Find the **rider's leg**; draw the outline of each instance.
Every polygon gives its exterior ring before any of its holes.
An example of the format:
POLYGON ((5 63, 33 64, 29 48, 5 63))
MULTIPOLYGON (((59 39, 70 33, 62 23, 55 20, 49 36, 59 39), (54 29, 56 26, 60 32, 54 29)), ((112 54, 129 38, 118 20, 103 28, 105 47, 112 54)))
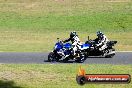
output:
POLYGON ((99 48, 100 51, 104 50, 106 47, 107 49, 107 45, 106 44, 99 48))
POLYGON ((77 47, 75 45, 73 48, 73 55, 76 55, 77 47))

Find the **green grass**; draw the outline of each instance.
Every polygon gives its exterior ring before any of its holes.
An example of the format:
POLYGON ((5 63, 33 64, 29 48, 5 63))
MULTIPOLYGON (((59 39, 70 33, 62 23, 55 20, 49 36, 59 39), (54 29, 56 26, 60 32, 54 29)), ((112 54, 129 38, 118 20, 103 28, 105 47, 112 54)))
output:
MULTIPOLYGON (((82 42, 86 41, 88 34, 93 40, 96 36, 96 31, 101 30, 107 35, 110 40, 117 40, 118 44, 115 46, 117 50, 132 50, 132 9, 132 0, 110 0, 112 1, 106 0, 63 0, 65 1, 57 0, 0 0, 0 52, 33 52, 31 51, 39 52, 44 52, 51 51, 53 47, 57 37, 60 37, 60 39, 64 39, 68 37, 71 31, 77 31, 80 38, 82 42)), ((93 88, 112 88, 110 87, 117 88, 131 88, 132 84, 89 84, 82 86, 78 85, 75 80, 76 75, 80 64, 50 64, 24 64, 26 65, 20 64, 0 64, 0 87, 11 88, 70 88, 88 88, 86 87, 93 88)), ((88 65, 82 65, 83 68, 86 69, 86 72, 92 74, 92 73, 107 74, 111 73, 116 74, 120 73, 124 74, 128 74, 132 75, 132 65, 111 65, 92 64, 88 65)))
POLYGON ((30 0, 26 1, 20 0, 0 0, 0 51, 5 52, 30 52, 34 51, 39 52, 37 51, 44 52, 51 51, 57 37, 59 37, 62 39, 69 37, 70 30, 71 31, 75 31, 74 30, 78 32, 82 42, 86 41, 87 37, 88 34, 92 38, 96 38, 95 34, 97 30, 99 30, 103 31, 107 35, 110 40, 117 40, 118 42, 117 46, 116 47, 117 50, 132 50, 132 36, 131 38, 132 32, 132 1, 130 0, 118 0, 114 1, 104 0, 64 0, 65 1, 59 0, 30 0))
MULTIPOLYGON (((93 88, 97 88, 95 87, 102 88, 119 88, 117 87, 124 88, 130 88, 132 87, 132 83, 128 84, 87 84, 83 86, 81 86, 77 84, 75 78, 76 80, 76 75, 78 72, 78 71, 80 64, 43 64, 6 64, 0 64, 0 85, 6 86, 8 86, 9 85, 4 85, 4 83, 2 85, 1 80, 3 82, 11 83, 10 82, 15 86, 23 88, 70 88, 88 88, 86 87, 93 88)), ((84 64, 83 63, 82 68, 85 69, 87 74, 128 74, 132 75, 132 65, 113 65, 105 64, 107 65, 97 64, 90 64, 88 65, 84 64)), ((2 86, 0 88, 4 88, 2 86)), ((11 87, 6 87, 9 88, 11 87)))

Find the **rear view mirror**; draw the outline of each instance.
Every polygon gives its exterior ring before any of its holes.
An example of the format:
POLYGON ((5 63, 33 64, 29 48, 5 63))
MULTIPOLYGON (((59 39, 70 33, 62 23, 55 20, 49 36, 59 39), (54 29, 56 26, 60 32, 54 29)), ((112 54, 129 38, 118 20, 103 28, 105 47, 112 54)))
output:
POLYGON ((89 37, 88 35, 88 40, 90 40, 89 37))
POLYGON ((58 43, 59 42, 59 38, 57 38, 58 43))
POLYGON ((56 39, 59 40, 59 38, 56 39))

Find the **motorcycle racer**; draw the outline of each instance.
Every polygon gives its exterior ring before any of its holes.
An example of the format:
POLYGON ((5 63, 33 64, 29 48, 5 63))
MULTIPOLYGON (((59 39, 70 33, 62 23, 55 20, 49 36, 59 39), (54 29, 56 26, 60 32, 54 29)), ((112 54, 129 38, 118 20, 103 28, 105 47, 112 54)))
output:
POLYGON ((65 43, 71 41, 72 43, 72 45, 73 49, 72 47, 73 53, 73 55, 75 55, 77 50, 80 49, 80 44, 81 46, 80 40, 78 36, 75 31, 70 33, 70 38, 67 39, 63 41, 65 43))
POLYGON ((102 32, 98 31, 97 34, 98 37, 94 40, 96 42, 96 46, 99 47, 100 52, 101 51, 105 49, 106 47, 107 49, 107 43, 109 40, 108 39, 102 32))

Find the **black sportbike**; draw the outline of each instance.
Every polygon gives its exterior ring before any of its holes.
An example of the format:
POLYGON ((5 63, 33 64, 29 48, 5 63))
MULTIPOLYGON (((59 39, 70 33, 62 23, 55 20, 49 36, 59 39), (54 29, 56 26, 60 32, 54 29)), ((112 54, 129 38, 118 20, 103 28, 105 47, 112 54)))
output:
POLYGON ((96 46, 96 42, 92 40, 89 40, 84 43, 89 44, 90 44, 90 47, 89 48, 85 50, 87 57, 92 56, 101 56, 107 58, 112 58, 115 54, 115 49, 112 47, 118 42, 116 41, 108 41, 107 44, 107 48, 103 49, 105 50, 100 51, 99 48, 101 48, 96 46))

